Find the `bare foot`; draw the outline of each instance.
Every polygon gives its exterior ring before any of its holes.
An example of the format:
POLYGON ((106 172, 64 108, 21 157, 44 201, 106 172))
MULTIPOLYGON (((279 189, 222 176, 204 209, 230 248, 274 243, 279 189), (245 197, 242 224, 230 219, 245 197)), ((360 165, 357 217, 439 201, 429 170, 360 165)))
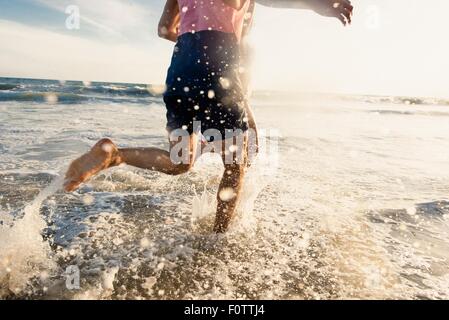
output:
POLYGON ((72 162, 65 176, 64 188, 67 192, 71 192, 75 190, 83 183, 102 170, 118 165, 121 163, 119 152, 115 144, 109 139, 102 139, 94 145, 90 151, 72 162))

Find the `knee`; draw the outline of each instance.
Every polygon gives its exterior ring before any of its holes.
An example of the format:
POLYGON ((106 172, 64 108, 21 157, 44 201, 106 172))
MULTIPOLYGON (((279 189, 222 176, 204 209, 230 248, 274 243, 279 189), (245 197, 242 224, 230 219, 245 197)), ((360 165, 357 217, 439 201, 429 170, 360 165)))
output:
POLYGON ((115 149, 115 145, 113 141, 111 139, 107 138, 104 138, 100 140, 94 145, 94 148, 100 148, 104 151, 109 153, 109 152, 114 150, 115 149))
POLYGON ((170 173, 170 174, 175 176, 178 175, 184 174, 188 172, 192 169, 193 165, 189 164, 177 164, 179 165, 174 165, 170 173))
POLYGON ((95 144, 100 145, 109 144, 113 144, 113 141, 111 139, 107 138, 103 138, 100 140, 95 144))
POLYGON ((93 149, 96 150, 104 152, 108 154, 114 154, 118 152, 118 149, 114 142, 108 138, 104 138, 100 140, 94 145, 93 149))

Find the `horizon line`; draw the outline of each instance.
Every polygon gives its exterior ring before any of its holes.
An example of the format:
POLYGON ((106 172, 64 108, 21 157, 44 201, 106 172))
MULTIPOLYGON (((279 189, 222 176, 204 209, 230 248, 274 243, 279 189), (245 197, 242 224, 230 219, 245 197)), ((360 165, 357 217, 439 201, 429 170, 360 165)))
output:
MULTIPOLYGON (((268 92, 273 93, 296 94, 312 94, 323 95, 346 96, 375 97, 388 97, 401 98, 424 99, 443 99, 441 100, 449 99, 449 97, 439 97, 412 95, 399 95, 367 93, 364 94, 360 93, 328 92, 320 91, 312 91, 290 90, 286 90, 276 89, 278 90, 260 88, 252 91, 255 93, 259 93, 268 92)), ((106 81, 96 80, 89 80, 59 79, 45 78, 23 77, 1 76, 0 75, 0 79, 8 79, 46 81, 67 82, 87 82, 92 84, 95 83, 121 84, 134 85, 153 85, 160 86, 164 84, 153 83, 133 82, 106 81)))

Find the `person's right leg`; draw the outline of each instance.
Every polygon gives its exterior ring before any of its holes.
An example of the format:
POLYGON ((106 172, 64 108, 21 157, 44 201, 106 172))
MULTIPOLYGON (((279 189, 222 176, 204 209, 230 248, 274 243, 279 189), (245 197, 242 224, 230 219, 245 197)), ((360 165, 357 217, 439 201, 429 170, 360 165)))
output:
POLYGON ((217 197, 217 207, 216 218, 214 228, 214 232, 219 233, 223 233, 227 231, 231 221, 234 216, 237 205, 242 189, 244 177, 247 167, 247 147, 248 139, 247 134, 244 134, 242 139, 237 138, 231 143, 226 142, 226 140, 223 141, 222 150, 222 158, 224 166, 224 171, 222 179, 219 186, 217 197))
POLYGON ((181 140, 170 141, 170 152, 168 151, 156 148, 130 148, 118 149, 114 143, 109 139, 101 139, 89 152, 72 162, 66 174, 65 178, 64 187, 67 192, 71 192, 75 190, 84 182, 101 171, 108 168, 124 164, 172 175, 177 175, 185 173, 190 170, 194 163, 197 146, 197 134, 192 134, 189 138, 188 144, 186 149, 189 153, 187 160, 182 163, 178 163, 172 160, 170 155, 172 148, 176 146, 181 140))

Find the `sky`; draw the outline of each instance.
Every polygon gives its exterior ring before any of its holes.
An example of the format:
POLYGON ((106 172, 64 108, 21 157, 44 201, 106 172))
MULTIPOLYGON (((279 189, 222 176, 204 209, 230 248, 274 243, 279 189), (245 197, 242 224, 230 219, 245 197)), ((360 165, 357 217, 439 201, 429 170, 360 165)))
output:
MULTIPOLYGON (((336 19, 324 18, 308 10, 276 9, 256 6, 255 23, 250 40, 255 51, 253 67, 253 87, 259 89, 367 94, 449 97, 449 44, 447 40, 449 28, 449 0, 429 0, 425 2, 414 0, 352 0, 355 7, 353 24, 345 29, 336 19)), ((140 83, 163 83, 174 45, 157 37, 157 23, 163 8, 164 0, 0 0, 0 76, 70 80, 125 82, 140 83), (78 29, 66 11, 69 6, 77 6, 81 15, 78 29)))

